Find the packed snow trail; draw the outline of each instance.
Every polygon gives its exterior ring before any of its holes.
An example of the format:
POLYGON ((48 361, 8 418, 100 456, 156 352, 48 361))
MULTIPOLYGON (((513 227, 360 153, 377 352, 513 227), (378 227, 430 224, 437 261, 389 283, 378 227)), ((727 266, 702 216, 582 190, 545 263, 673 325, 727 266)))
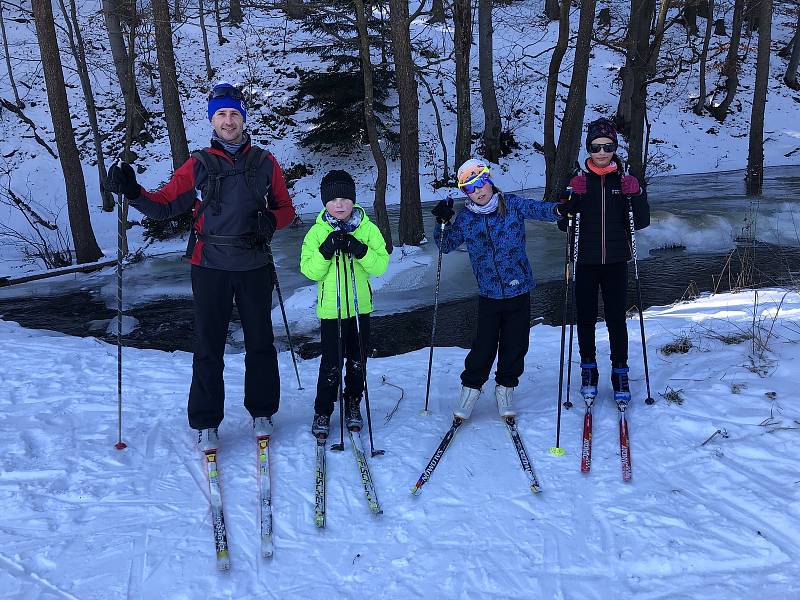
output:
MULTIPOLYGON (((634 401, 629 409, 636 474, 630 485, 621 481, 616 407, 610 402, 610 382, 601 362, 600 392, 593 409, 593 449, 591 475, 579 470, 583 410, 562 413, 563 458, 547 454, 555 429, 559 328, 535 327, 518 397, 519 428, 545 494, 531 495, 493 401, 490 383, 423 495, 415 498, 407 491, 452 420, 450 409, 466 350, 437 347, 429 417, 419 416, 428 351, 369 361, 369 373, 376 442, 388 452, 369 461, 385 515, 376 520, 365 507, 363 487, 350 453, 327 453, 327 511, 325 529, 314 527, 315 444, 309 431, 315 390, 295 391, 289 353, 279 355, 284 393, 270 444, 275 555, 268 562, 261 558, 251 420, 242 407, 243 356, 226 355, 227 414, 220 431, 220 464, 232 568, 228 574, 215 569, 206 476, 186 422, 185 403, 191 372, 191 355, 125 348, 123 436, 129 448, 116 451, 116 348, 92 339, 28 330, 0 320, 0 440, 0 500, 3 506, 0 588, 8 598, 206 598, 271 598, 335 597, 340 598, 530 598, 533 589, 538 597, 571 599, 760 597, 770 599, 800 598, 800 583, 794 573, 800 558, 800 409, 795 391, 800 357, 800 296, 791 293, 784 300, 764 362, 752 364, 749 343, 723 344, 718 334, 747 330, 751 323, 752 293, 720 295, 646 312, 654 407, 634 401), (685 332, 695 345, 687 354, 665 355, 657 350, 685 332), (387 425, 382 418, 401 394, 380 377, 405 390, 405 399, 387 425), (660 395, 668 386, 682 392, 683 405, 667 403, 660 395), (715 430, 723 428, 730 434, 701 445, 715 430)), ((643 395, 638 341, 630 336, 633 398, 643 395)), ((760 291, 760 309, 769 320, 782 293, 760 291)), ((314 381, 319 359, 300 362, 302 380, 314 381)), ((607 334, 598 325, 598 355, 607 355, 607 334)))

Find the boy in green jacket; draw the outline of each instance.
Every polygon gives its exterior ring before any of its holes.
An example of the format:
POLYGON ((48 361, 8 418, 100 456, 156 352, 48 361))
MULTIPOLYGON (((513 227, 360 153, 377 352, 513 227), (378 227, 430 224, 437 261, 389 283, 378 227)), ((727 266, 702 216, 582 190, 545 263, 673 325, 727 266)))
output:
POLYGON ((300 269, 305 276, 317 283, 317 315, 320 319, 322 353, 317 388, 312 434, 318 438, 327 438, 342 371, 338 317, 341 316, 341 355, 346 362, 344 384, 345 422, 348 429, 359 430, 362 426, 360 403, 364 387, 366 351, 369 342, 370 314, 373 308, 369 277, 382 275, 387 269, 389 257, 381 232, 361 207, 355 204, 356 194, 354 181, 346 171, 333 170, 322 179, 320 192, 324 208, 304 238, 301 254, 300 269), (356 324, 355 299, 358 303, 358 330, 356 324), (354 274, 356 283, 356 293, 354 298, 352 279, 354 274), (339 287, 337 300, 337 262, 339 273, 339 287), (358 339, 359 328, 362 340, 358 339))

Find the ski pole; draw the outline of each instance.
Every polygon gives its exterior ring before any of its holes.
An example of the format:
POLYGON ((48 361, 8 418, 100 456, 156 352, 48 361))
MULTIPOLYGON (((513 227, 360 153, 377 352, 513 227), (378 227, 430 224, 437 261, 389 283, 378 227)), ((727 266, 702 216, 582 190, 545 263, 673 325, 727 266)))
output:
POLYGON ((341 306, 341 298, 340 275, 339 271, 340 267, 340 252, 337 248, 335 255, 336 281, 337 317, 337 337, 338 361, 337 365, 338 387, 338 396, 340 420, 340 443, 331 445, 331 451, 344 451, 344 423, 343 400, 343 383, 341 371, 343 364, 342 335, 341 306))
POLYGON ((576 214, 574 218, 574 223, 571 260, 572 266, 571 291, 570 293, 571 311, 571 317, 569 327, 569 338, 567 372, 566 395, 566 400, 564 404, 565 408, 571 408, 573 405, 571 401, 571 375, 572 363, 573 341, 573 331, 576 318, 575 293, 575 288, 577 273, 577 263, 580 228, 580 214, 576 214))
MULTIPOLYGON (((438 301, 440 285, 443 253, 442 246, 444 233, 445 223, 440 223, 440 241, 438 253, 437 270, 433 313, 431 335, 431 343, 429 355, 429 363, 428 367, 426 389, 425 406, 421 414, 428 416, 432 414, 428 407, 432 369, 432 365, 438 309, 438 301)), ((449 195, 447 199, 449 209, 453 207, 453 198, 449 195)))
POLYGON ((641 286, 638 267, 637 252, 634 218, 632 204, 630 197, 628 197, 628 211, 631 239, 631 246, 637 292, 637 306, 640 324, 640 329, 647 393, 647 397, 644 402, 648 405, 652 405, 655 401, 651 394, 649 372, 647 354, 645 330, 643 315, 641 286))
POLYGON ((361 361, 364 390, 365 405, 367 413, 367 419, 371 452, 371 456, 381 455, 386 452, 383 450, 375 450, 373 438, 370 403, 369 399, 367 378, 366 361, 366 353, 363 340, 361 333, 359 321, 360 317, 357 290, 357 286, 354 268, 354 260, 351 253, 349 256, 350 272, 353 292, 353 297, 355 313, 355 320, 359 350, 359 356, 361 361))
POLYGON ((559 386, 558 390, 557 417, 556 445, 550 448, 550 452, 555 455, 560 456, 564 455, 564 450, 560 446, 560 431, 564 370, 564 362, 566 327, 568 311, 570 272, 571 265, 570 256, 570 251, 573 231, 574 215, 568 215, 568 223, 565 247, 565 273, 563 313, 562 320, 560 352, 559 386))
POLYGON ((118 450, 126 449, 126 445, 122 439, 122 373, 123 369, 122 352, 122 341, 123 279, 122 273, 123 251, 123 237, 125 234, 125 225, 123 213, 123 194, 120 190, 117 197, 118 231, 117 265, 116 269, 117 281, 117 381, 118 413, 118 440, 114 447, 118 450))
POLYGON ((292 339, 289 328, 282 294, 281 290, 276 266, 272 252, 271 247, 268 245, 269 259, 272 266, 275 287, 278 297, 288 342, 290 347, 290 351, 298 384, 298 390, 304 390, 301 382, 292 339))

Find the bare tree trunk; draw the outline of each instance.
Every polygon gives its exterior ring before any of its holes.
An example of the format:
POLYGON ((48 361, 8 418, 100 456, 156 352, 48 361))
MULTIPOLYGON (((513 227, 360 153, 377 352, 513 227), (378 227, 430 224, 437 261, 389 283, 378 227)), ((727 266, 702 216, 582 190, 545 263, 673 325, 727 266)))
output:
POLYGON ((485 159, 497 164, 500 157, 500 145, 501 119, 498 106, 494 81, 493 68, 493 0, 479 0, 479 76, 484 118, 483 146, 485 159))
POLYGON ((223 37, 221 22, 221 13, 220 4, 219 0, 214 0, 214 10, 218 39, 218 45, 221 46, 228 41, 223 37))
POLYGON ((178 22, 182 20, 182 13, 181 0, 174 0, 173 17, 174 22, 178 22))
POLYGON ((432 0, 431 8, 428 20, 429 23, 445 23, 445 13, 444 0, 432 0))
POLYGON ((792 52, 788 63, 786 72, 784 76, 784 81, 787 86, 794 90, 800 90, 800 84, 797 78, 798 63, 800 60, 800 4, 798 7, 798 21, 792 45, 792 52))
POLYGON ((423 75, 420 72, 419 76, 421 81, 426 89, 427 90, 430 102, 434 110, 437 128, 437 134, 442 151, 443 159, 443 174, 441 180, 444 182, 450 182, 449 167, 449 160, 447 146, 445 140, 440 112, 432 90, 429 84, 423 75))
POLYGON ((174 168, 176 169, 186 161, 189 155, 178 87, 172 38, 172 31, 168 8, 167 0, 152 0, 158 61, 165 121, 167 126, 174 168))
POLYGON ((693 110, 700 117, 703 113, 706 96, 706 70, 708 54, 713 26, 713 22, 714 0, 709 0, 708 5, 708 13, 704 40, 700 63, 699 74, 699 81, 700 87, 698 100, 693 110))
POLYGON ((229 12, 228 21, 231 25, 236 26, 240 25, 243 21, 243 14, 241 6, 240 0, 229 0, 229 12))
POLYGON ((0 33, 2 33, 3 43, 6 62, 7 72, 14 96, 16 105, 19 108, 25 108, 25 104, 20 98, 14 77, 11 62, 9 45, 4 22, 3 11, 3 5, 2 0, 0 0, 0 33))
POLYGON ((594 24, 596 0, 582 0, 581 5, 572 76, 557 148, 552 180, 544 196, 555 201, 567 183, 579 153, 586 102, 586 90, 592 33, 594 24))
POLYGON ((419 179, 419 109, 418 90, 414 71, 410 35, 409 7, 407 0, 389 0, 390 12, 390 26, 395 58, 395 74, 399 99, 401 172, 400 177, 400 208, 399 241, 401 245, 418 245, 425 238, 421 209, 419 179))
POLYGON ((552 21, 561 19, 562 12, 559 4, 558 0, 545 0, 545 16, 552 21))
POLYGON ((203 42, 204 56, 207 78, 210 83, 213 79, 214 75, 214 68, 211 66, 210 55, 207 32, 205 24, 204 0, 198 0, 199 12, 199 23, 202 35, 203 42))
POLYGON ((83 174, 75 139, 66 92, 50 0, 32 0, 32 5, 48 97, 48 102, 53 123, 56 141, 65 182, 69 220, 78 263, 94 262, 102 256, 94 235, 89 214, 83 174))
MULTIPOLYGON (((134 139, 144 130, 148 114, 141 101, 135 80, 131 84, 128 80, 130 73, 135 73, 135 69, 129 63, 133 58, 129 58, 129 54, 126 48, 120 23, 121 5, 121 0, 102 0, 102 8, 115 68, 119 82, 120 88, 126 104, 126 115, 134 115, 131 125, 134 139), (133 97, 132 100, 126 90, 133 89, 133 97), (134 106, 128 106, 131 101, 134 106)), ((131 55, 136 53, 131 51, 131 55)))
POLYGON ((771 0, 760 0, 760 9, 758 17, 759 33, 758 52, 753 100, 750 125, 747 173, 748 193, 753 194, 760 194, 762 190, 764 158, 763 139, 765 106, 768 92, 772 15, 773 4, 771 0))
MULTIPOLYGON (((651 47, 648 48, 649 56, 649 63, 648 74, 651 76, 655 74, 657 70, 657 62, 660 52, 660 48, 663 40, 667 13, 670 3, 667 1, 661 1, 654 31, 654 40, 651 47)), ((695 23, 695 31, 697 29, 695 23)), ((648 43, 649 45, 649 36, 648 43)))
POLYGON ((627 51, 625 71, 617 116, 617 124, 627 136, 629 145, 628 158, 631 174, 643 182, 645 169, 644 160, 646 105, 647 101, 647 79, 651 61, 657 58, 652 56, 655 50, 655 44, 651 49, 650 40, 650 23, 654 16, 655 0, 631 0, 631 14, 626 41, 627 51))
POLYGON ((560 5, 559 32, 557 43, 553 51, 549 65, 545 104, 544 127, 544 152, 546 173, 545 190, 554 188, 556 150, 555 133, 555 115, 559 74, 564 56, 568 47, 569 39, 569 20, 570 0, 562 0, 560 5))
POLYGON ((393 247, 392 236, 385 202, 388 174, 388 169, 386 160, 380 144, 374 111, 374 91, 373 70, 371 61, 370 44, 364 0, 354 0, 356 15, 356 21, 359 38, 360 55, 364 86, 364 117, 371 151, 376 165, 377 175, 373 207, 376 223, 383 236, 387 251, 391 254, 393 247))
POLYGON ((84 51, 84 43, 78 22, 76 5, 75 0, 70 0, 70 11, 68 12, 63 0, 59 0, 60 7, 64 18, 69 45, 75 61, 85 103, 90 127, 92 131, 99 178, 99 189, 101 197, 103 210, 110 212, 114 210, 114 200, 112 194, 106 190, 106 173, 101 138, 98 124, 96 107, 90 80, 88 68, 84 51))
POLYGON ((713 103, 708 109, 714 117, 721 122, 724 122, 728 112, 729 107, 733 100, 737 92, 739 80, 738 76, 739 64, 738 54, 741 35, 744 0, 735 0, 732 22, 730 42, 723 73, 726 77, 726 87, 725 96, 720 104, 714 105, 713 103))
POLYGON ((472 134, 470 86, 470 50, 472 43, 472 33, 471 0, 453 0, 455 74, 457 106, 456 110, 457 126, 455 152, 456 168, 471 157, 471 138, 472 134))

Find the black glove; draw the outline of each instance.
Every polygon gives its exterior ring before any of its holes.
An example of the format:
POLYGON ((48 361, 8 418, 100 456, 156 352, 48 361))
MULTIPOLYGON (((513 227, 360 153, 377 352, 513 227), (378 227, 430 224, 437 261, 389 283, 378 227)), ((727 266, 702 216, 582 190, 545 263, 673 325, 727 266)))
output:
POLYGON ((436 217, 437 223, 442 224, 448 223, 455 213, 453 206, 454 201, 451 197, 446 200, 442 200, 431 210, 432 214, 436 217))
POLYGON ((141 193, 140 185, 137 182, 135 173, 133 168, 130 164, 120 161, 109 166, 106 185, 107 189, 113 193, 124 193, 129 200, 133 200, 139 197, 141 193))
POLYGON ((267 211, 258 213, 257 222, 256 246, 265 251, 270 244, 276 228, 276 219, 272 211, 268 210, 267 211))
POLYGON ((575 215, 579 210, 579 199, 577 195, 573 194, 566 199, 562 199, 560 203, 556 205, 556 211, 558 215, 563 218, 570 214, 575 215))
POLYGON ((368 246, 356 238, 351 234, 346 234, 346 247, 343 249, 357 259, 362 259, 366 254, 368 250, 368 246))
POLYGON ((319 248, 319 251, 326 260, 331 260, 337 250, 344 250, 347 245, 347 233, 338 229, 331 232, 322 243, 319 248))

